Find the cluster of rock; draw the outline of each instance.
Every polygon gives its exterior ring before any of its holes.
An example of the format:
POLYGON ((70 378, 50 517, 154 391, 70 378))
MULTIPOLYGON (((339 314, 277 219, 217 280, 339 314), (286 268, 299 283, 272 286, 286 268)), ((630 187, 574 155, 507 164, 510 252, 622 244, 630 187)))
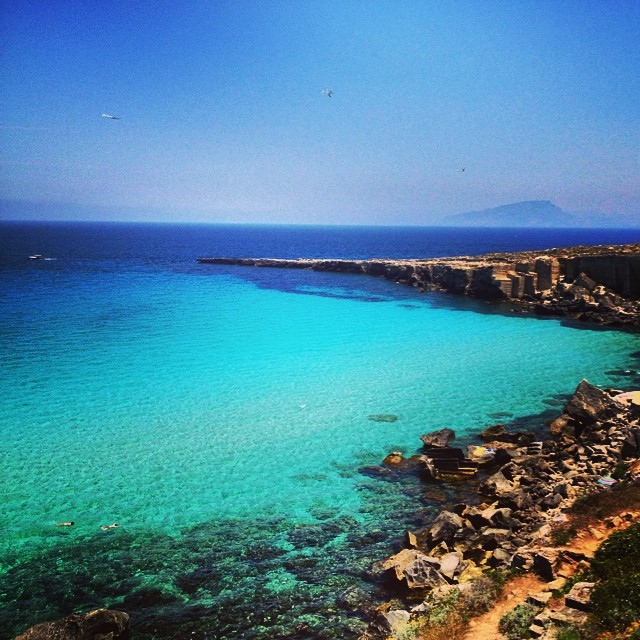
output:
MULTIPOLYGON (((469 446, 470 455, 479 450, 480 464, 490 475, 479 484, 481 505, 459 504, 449 510, 442 510, 431 525, 420 530, 407 532, 405 549, 375 565, 374 574, 385 578, 395 592, 411 601, 452 589, 463 589, 486 568, 532 570, 550 583, 549 591, 537 599, 549 600, 552 588, 559 588, 563 568, 585 560, 584 556, 567 549, 560 550, 552 545, 549 538, 552 528, 567 520, 564 512, 578 497, 596 491, 611 491, 610 487, 598 482, 614 470, 622 460, 640 458, 640 407, 614 391, 604 391, 583 380, 565 406, 562 415, 549 424, 551 437, 544 441, 535 441, 532 434, 510 434, 501 426, 491 427, 482 435, 491 441, 484 447, 469 446)), ((390 618, 388 610, 380 611, 364 638, 370 639, 384 636, 394 624, 404 623, 422 610, 420 605, 409 610, 396 608, 390 618)), ((407 463, 397 451, 384 464, 402 465, 407 463)), ((575 618, 577 614, 571 611, 553 615, 575 618)), ((418 456, 418 463, 428 466, 428 456, 418 456)), ((541 627, 549 622, 544 616, 535 623, 541 627)), ((428 434, 422 438, 432 446, 434 441, 428 434)), ((442 432, 436 432, 444 447, 442 432)))
POLYGON ((638 326, 640 314, 640 244, 582 247, 555 249, 542 252, 520 252, 421 260, 390 260, 376 259, 366 260, 234 258, 199 258, 198 262, 208 264, 304 269, 333 272, 365 274, 386 278, 422 290, 437 290, 489 300, 511 300, 540 314, 570 315, 579 319, 609 324, 614 326, 629 325, 638 326))
POLYGON ((36 625, 17 637, 16 640, 128 640, 130 636, 129 616, 126 612, 104 609, 101 609, 82 614, 74 614, 53 622, 46 622, 36 625))

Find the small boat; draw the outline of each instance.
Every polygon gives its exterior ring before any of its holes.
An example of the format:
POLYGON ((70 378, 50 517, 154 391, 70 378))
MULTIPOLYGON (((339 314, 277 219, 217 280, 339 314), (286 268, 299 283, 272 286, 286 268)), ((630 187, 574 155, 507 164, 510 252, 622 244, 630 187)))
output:
POLYGON ((35 254, 28 257, 31 260, 43 260, 43 256, 39 254, 35 254))

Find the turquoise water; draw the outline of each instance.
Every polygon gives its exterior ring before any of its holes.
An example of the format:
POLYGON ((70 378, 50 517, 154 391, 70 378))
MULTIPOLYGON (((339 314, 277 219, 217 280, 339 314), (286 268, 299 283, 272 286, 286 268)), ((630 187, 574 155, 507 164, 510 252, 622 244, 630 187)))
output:
POLYGON ((418 481, 387 483, 361 475, 360 468, 379 463, 390 450, 416 451, 422 432, 452 427, 464 441, 495 422, 497 411, 516 422, 561 406, 583 376, 596 385, 626 387, 638 381, 620 372, 637 366, 638 334, 573 328, 559 321, 498 312, 484 304, 415 291, 371 278, 290 271, 156 265, 140 260, 96 263, 60 259, 5 271, 0 307, 0 393, 2 413, 1 459, 3 614, 12 634, 33 623, 91 606, 115 606, 132 612, 139 637, 180 637, 187 632, 208 638, 356 637, 362 622, 336 607, 336 593, 357 583, 374 598, 376 586, 366 575, 371 562, 391 553, 403 531, 439 505, 423 498, 418 481), (374 422, 368 417, 381 412, 399 416, 395 423, 374 422), (59 521, 75 521, 73 528, 55 528, 59 521), (120 527, 104 532, 99 526, 115 522, 120 527))

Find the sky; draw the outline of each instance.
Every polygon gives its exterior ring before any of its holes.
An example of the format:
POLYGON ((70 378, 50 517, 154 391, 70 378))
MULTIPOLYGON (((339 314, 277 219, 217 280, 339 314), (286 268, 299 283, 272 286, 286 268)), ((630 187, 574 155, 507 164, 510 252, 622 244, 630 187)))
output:
POLYGON ((640 213, 640 0, 587 1, 583 0, 199 0, 139 2, 116 0, 0 0, 0 194, 3 218, 20 217, 272 223, 365 224, 428 224, 443 216, 526 200, 550 200, 567 211, 596 211, 620 219, 640 213), (102 112, 119 116, 119 121, 101 117, 102 112))

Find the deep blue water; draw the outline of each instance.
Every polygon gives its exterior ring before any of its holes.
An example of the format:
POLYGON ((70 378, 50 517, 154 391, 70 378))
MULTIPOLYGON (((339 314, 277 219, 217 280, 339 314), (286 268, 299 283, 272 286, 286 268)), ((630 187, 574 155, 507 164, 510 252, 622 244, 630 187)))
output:
POLYGON ((463 443, 499 418, 522 426, 542 428, 544 411, 557 412, 583 376, 596 384, 630 388, 640 380, 619 373, 637 367, 638 334, 573 328, 557 320, 505 314, 481 302, 418 292, 376 278, 305 271, 210 266, 196 263, 197 256, 413 258, 640 241, 640 230, 532 230, 46 223, 0 223, 0 492, 3 496, 0 557, 0 638, 11 637, 32 623, 106 605, 130 611, 136 638, 356 638, 364 622, 343 604, 342 591, 355 585, 373 601, 384 596, 367 571, 372 563, 397 549, 405 529, 424 524, 451 492, 445 487, 427 494, 415 477, 388 483, 361 472, 364 467, 378 464, 390 450, 416 451, 421 433, 446 426, 454 428, 463 443), (383 412, 398 416, 395 423, 374 422, 368 417, 383 412), (46 257, 42 262, 27 259, 35 252, 46 257), (55 527, 60 521, 75 521, 74 527, 55 527))

